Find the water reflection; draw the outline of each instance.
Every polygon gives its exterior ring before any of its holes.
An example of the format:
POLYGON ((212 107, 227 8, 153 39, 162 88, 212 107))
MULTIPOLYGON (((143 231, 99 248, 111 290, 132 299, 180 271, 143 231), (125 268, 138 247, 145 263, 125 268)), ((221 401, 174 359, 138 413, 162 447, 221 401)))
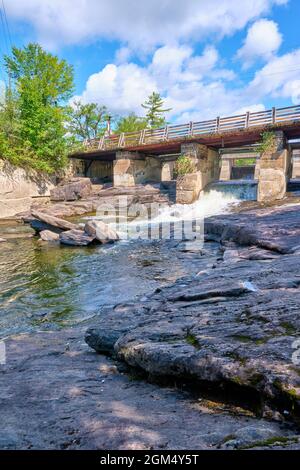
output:
POLYGON ((170 249, 164 242, 121 242, 115 245, 97 246, 86 248, 71 248, 48 244, 40 244, 35 238, 12 240, 0 246, 0 325, 1 337, 23 331, 33 331, 39 329, 57 328, 78 322, 97 314, 101 314, 101 306, 127 301, 151 291, 162 284, 170 282, 188 273, 197 271, 197 255, 191 264, 175 250, 170 249))

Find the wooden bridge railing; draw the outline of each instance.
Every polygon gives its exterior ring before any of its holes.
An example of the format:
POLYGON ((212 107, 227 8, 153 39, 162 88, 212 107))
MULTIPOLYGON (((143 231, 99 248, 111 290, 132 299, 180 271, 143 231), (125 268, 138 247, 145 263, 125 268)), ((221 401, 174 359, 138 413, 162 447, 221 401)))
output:
POLYGON ((196 137, 202 135, 215 134, 256 127, 262 127, 268 125, 280 124, 289 121, 300 121, 300 105, 281 108, 273 108, 269 110, 257 112, 249 112, 240 115, 228 117, 220 117, 210 120, 177 125, 168 125, 162 128, 154 129, 146 129, 136 132, 124 133, 117 135, 104 136, 100 139, 96 139, 85 142, 86 150, 114 150, 156 143, 160 143, 172 140, 196 137))

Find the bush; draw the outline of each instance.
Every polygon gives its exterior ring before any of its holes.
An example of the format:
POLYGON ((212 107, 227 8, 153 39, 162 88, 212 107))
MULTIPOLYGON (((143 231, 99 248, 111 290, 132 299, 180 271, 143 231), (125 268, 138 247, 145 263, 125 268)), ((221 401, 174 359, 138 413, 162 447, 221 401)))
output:
POLYGON ((274 132, 266 131, 261 134, 261 141, 257 148, 257 150, 260 154, 271 153, 275 151, 276 149, 276 137, 274 132))
POLYGON ((177 159, 174 170, 174 173, 176 177, 181 176, 183 176, 187 174, 195 172, 196 169, 195 164, 189 157, 182 155, 177 159))

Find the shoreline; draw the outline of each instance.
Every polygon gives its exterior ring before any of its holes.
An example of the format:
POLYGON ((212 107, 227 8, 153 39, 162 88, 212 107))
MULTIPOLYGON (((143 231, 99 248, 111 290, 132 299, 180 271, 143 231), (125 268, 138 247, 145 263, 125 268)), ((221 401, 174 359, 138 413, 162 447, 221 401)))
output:
MULTIPOLYGON (((291 293, 297 305, 298 285, 293 285, 295 278, 290 260, 294 258, 296 271, 300 261, 297 249, 291 254, 279 254, 278 250, 239 245, 228 240, 228 230, 225 238, 216 233, 220 241, 219 261, 214 261, 208 256, 209 268, 195 276, 189 276, 146 296, 140 301, 131 302, 106 309, 101 318, 88 320, 90 335, 89 344, 102 353, 96 354, 84 344, 85 326, 79 325, 54 332, 21 334, 8 339, 8 353, 12 359, 6 367, 1 366, 3 394, 8 397, 3 405, 9 427, 8 438, 0 440, 1 448, 56 448, 61 443, 61 448, 160 449, 177 448, 184 435, 173 430, 186 420, 185 439, 193 443, 193 448, 219 448, 224 449, 247 448, 277 448, 300 449, 298 428, 293 423, 294 417, 290 406, 279 406, 267 396, 258 379, 250 385, 250 389, 262 399, 263 405, 257 412, 243 407, 243 393, 239 394, 242 402, 231 405, 224 398, 242 392, 240 386, 244 384, 249 393, 249 383, 242 372, 246 361, 252 360, 247 355, 250 335, 258 334, 253 316, 265 317, 263 312, 251 312, 251 298, 265 309, 267 297, 273 309, 272 299, 277 302, 276 291, 280 289, 280 305, 286 305, 291 293), (208 396, 203 387, 189 387, 189 374, 175 373, 183 365, 178 353, 172 356, 172 352, 183 348, 187 355, 184 359, 185 369, 189 363, 196 366, 194 354, 211 347, 200 338, 209 332, 207 321, 202 325, 203 333, 199 335, 192 309, 202 310, 204 316, 225 308, 237 310, 246 306, 250 312, 239 325, 245 324, 248 333, 236 331, 236 325, 230 319, 231 337, 229 344, 221 338, 226 336, 227 320, 222 321, 222 335, 216 337, 218 348, 214 353, 218 359, 206 370, 208 375, 217 374, 218 381, 208 381, 208 396), (137 425, 134 418, 129 420, 118 412, 112 421, 111 386, 114 391, 116 401, 123 410, 133 407, 143 411, 137 425), (277 263, 279 270, 288 265, 292 275, 284 278, 285 284, 279 287, 276 275, 263 281, 267 266, 273 270, 277 263), (21 432, 11 421, 10 406, 17 415, 16 422, 23 422, 21 432), (43 419, 50 425, 41 443, 39 436, 43 419), (256 277, 241 286, 239 277, 245 272, 256 277), (148 394, 155 393, 157 406, 152 422, 153 403, 148 394), (163 413, 164 418, 159 433, 155 424, 163 413), (22 405, 24 398, 29 405, 30 418, 22 405), (108 372, 98 374, 102 363, 109 368, 108 372), (221 287, 216 280, 221 274, 226 281, 221 287), (124 390, 132 390, 122 405, 124 390), (229 349, 234 342, 235 355, 229 354, 229 349), (94 424, 88 430, 85 424, 90 420, 94 424), (223 385, 229 381, 231 387, 226 391, 223 385), (252 292, 253 285, 264 293, 252 292), (184 291, 185 298, 171 299, 182 295, 180 289, 184 291), (225 354, 217 356, 220 346, 225 354), (179 408, 178 425, 174 419, 179 408), (17 398, 17 390, 23 395, 23 399, 17 398), (38 422, 32 431, 32 419, 38 422), (50 442, 50 436, 58 436, 50 442), (77 415, 75 409, 83 410, 77 415), (52 418, 49 414, 49 402, 51 410, 52 418), (63 423, 73 423, 69 427, 63 423), (188 318, 188 330, 185 323, 188 318), (141 437, 141 425, 144 430, 141 437)), ((297 334, 286 322, 285 327, 271 324, 277 339, 289 340, 289 349, 274 342, 275 350, 267 350, 267 354, 279 354, 288 351, 285 361, 291 361, 291 341, 297 334)), ((220 227, 218 219, 227 220, 243 222, 243 215, 236 213, 214 217, 215 226, 220 227)), ((254 228, 248 213, 263 210, 271 216, 272 211, 289 211, 281 205, 282 209, 248 209, 246 217, 254 228)), ((262 337, 253 337, 254 345, 249 350, 263 348, 270 341, 262 342, 262 337)), ((258 321, 260 336, 268 323, 258 321)), ((292 388, 298 386, 299 376, 293 376, 292 388)), ((295 240, 291 235, 289 247, 293 250, 295 240)), ((201 259, 205 262, 205 246, 201 259)))

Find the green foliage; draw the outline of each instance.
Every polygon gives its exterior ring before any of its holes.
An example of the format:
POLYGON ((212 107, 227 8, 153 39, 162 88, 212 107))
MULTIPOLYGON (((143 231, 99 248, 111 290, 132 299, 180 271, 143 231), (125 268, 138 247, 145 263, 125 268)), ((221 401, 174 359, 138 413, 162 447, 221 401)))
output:
POLYGON ((245 158, 243 159, 236 159, 235 162, 235 166, 239 166, 237 167, 244 166, 248 166, 255 165, 256 163, 256 158, 245 158))
POLYGON ((67 109, 64 103, 71 97, 73 90, 73 69, 65 60, 61 60, 56 56, 44 51, 40 45, 32 43, 21 49, 13 47, 11 57, 5 56, 5 66, 12 85, 6 94, 5 101, 0 113, 0 122, 7 121, 7 125, 1 126, 2 137, 1 156, 9 160, 13 163, 31 167, 51 173, 65 166, 69 140, 65 138, 65 123, 67 119, 67 109))
POLYGON ((132 113, 125 117, 121 117, 116 123, 115 132, 118 134, 122 133, 140 131, 146 128, 148 123, 147 124, 147 119, 136 116, 136 114, 132 113))
POLYGON ((266 131, 261 134, 261 141, 257 148, 257 151, 261 154, 270 153, 275 151, 276 149, 276 137, 274 132, 270 131, 266 131))
POLYGON ((166 124, 166 120, 164 114, 172 109, 170 108, 164 109, 164 101, 161 97, 159 93, 153 92, 148 98, 144 104, 142 104, 142 107, 147 110, 146 119, 150 128, 155 129, 163 126, 166 124))
POLYGON ((198 340, 196 336, 194 334, 190 333, 188 333, 185 339, 187 340, 185 341, 196 349, 200 349, 200 345, 198 340))
POLYGON ((105 132, 107 125, 108 112, 106 107, 93 103, 84 104, 79 101, 75 101, 72 106, 69 107, 68 112, 69 121, 68 126, 68 130, 75 139, 76 141, 93 139, 101 137, 105 132))
POLYGON ((192 173, 195 171, 195 165, 193 161, 191 161, 191 159, 184 155, 181 155, 177 160, 175 164, 174 172, 176 177, 181 176, 183 176, 187 174, 192 173))

